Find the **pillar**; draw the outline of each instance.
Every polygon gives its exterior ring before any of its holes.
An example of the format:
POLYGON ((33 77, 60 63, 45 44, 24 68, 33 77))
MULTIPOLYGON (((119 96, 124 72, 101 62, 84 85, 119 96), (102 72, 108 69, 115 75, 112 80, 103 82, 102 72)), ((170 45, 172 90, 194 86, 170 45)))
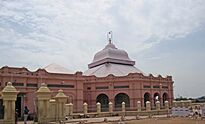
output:
POLYGON ((168 101, 165 101, 165 109, 169 109, 169 105, 168 101))
POLYGON ((101 103, 98 102, 96 105, 97 107, 97 114, 100 114, 101 112, 101 103))
POLYGON ((177 101, 173 101, 173 107, 177 107, 177 101))
POLYGON ((55 121, 56 120, 55 116, 56 118, 56 100, 55 99, 51 99, 50 101, 49 99, 49 121, 55 121))
POLYGON ((37 114, 38 120, 38 124, 47 124, 49 121, 49 101, 51 97, 51 92, 47 86, 46 87, 45 83, 42 83, 40 88, 38 89, 36 93, 37 99, 37 110, 38 116, 37 114))
POLYGON ((73 113, 73 104, 71 103, 68 104, 69 110, 69 115, 72 115, 73 113))
POLYGON ((159 112, 160 108, 160 102, 158 101, 156 101, 156 110, 158 110, 159 112))
POLYGON ((151 104, 148 100, 146 103, 146 111, 150 111, 151 109, 151 104))
POLYGON ((68 97, 62 92, 64 91, 60 89, 59 91, 58 89, 58 93, 54 98, 56 101, 56 117, 57 121, 65 120, 65 105, 67 101, 68 97))
POLYGON ((113 113, 113 106, 112 102, 109 102, 109 112, 112 113, 113 113))
POLYGON ((84 115, 87 115, 88 111, 88 107, 87 103, 84 103, 83 106, 83 111, 84 115))
POLYGON ((126 110, 125 106, 125 102, 122 102, 122 112, 125 112, 126 110))
POLYGON ((141 102, 139 101, 137 101, 137 111, 141 111, 141 102))
POLYGON ((11 82, 8 82, 6 87, 3 89, 2 94, 4 109, 4 118, 3 123, 6 124, 14 124, 15 122, 15 103, 17 96, 18 92, 19 93, 14 86, 13 87, 11 82))

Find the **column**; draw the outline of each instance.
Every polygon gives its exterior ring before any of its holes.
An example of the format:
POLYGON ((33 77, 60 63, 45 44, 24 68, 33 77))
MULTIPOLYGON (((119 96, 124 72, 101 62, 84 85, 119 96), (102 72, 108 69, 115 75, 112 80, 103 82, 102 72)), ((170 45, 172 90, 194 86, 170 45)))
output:
POLYGON ((169 105, 168 101, 165 101, 165 109, 169 109, 169 105))
POLYGON ((141 102, 139 101, 137 101, 137 111, 141 111, 141 102))
POLYGON ((148 100, 146 103, 146 111, 150 111, 151 109, 151 104, 148 100))
POLYGON ((156 110, 158 110, 159 112, 160 108, 160 102, 158 101, 156 101, 156 110))
POLYGON ((56 120, 55 116, 56 118, 56 103, 55 99, 51 99, 49 102, 49 120, 51 121, 55 121, 56 120))
POLYGON ((113 106, 112 102, 109 102, 109 112, 112 113, 113 113, 113 106))
POLYGON ((84 103, 83 106, 83 111, 84 115, 87 115, 88 111, 88 107, 87 103, 84 103))
POLYGON ((96 105, 97 107, 97 114, 100 114, 101 112, 101 103, 98 102, 96 105))
POLYGON ((73 113, 73 104, 71 103, 68 104, 69 108, 69 115, 72 115, 73 113))
POLYGON ((58 93, 54 98, 56 101, 56 117, 57 121, 65 120, 65 105, 67 101, 68 97, 62 92, 64 91, 60 89, 59 91, 58 89, 58 93))
POLYGON ((37 110, 38 116, 37 114, 38 118, 38 124, 46 124, 50 121, 49 118, 49 101, 51 97, 51 92, 49 88, 44 84, 46 83, 42 83, 40 88, 38 89, 36 93, 37 99, 37 110))
POLYGON ((15 102, 17 98, 17 93, 18 95, 19 91, 17 91, 15 87, 13 87, 11 82, 8 82, 6 87, 3 89, 2 94, 4 109, 4 118, 3 123, 6 124, 14 124, 15 122, 15 102))
POLYGON ((122 112, 124 113, 126 110, 125 106, 125 102, 122 102, 122 112))

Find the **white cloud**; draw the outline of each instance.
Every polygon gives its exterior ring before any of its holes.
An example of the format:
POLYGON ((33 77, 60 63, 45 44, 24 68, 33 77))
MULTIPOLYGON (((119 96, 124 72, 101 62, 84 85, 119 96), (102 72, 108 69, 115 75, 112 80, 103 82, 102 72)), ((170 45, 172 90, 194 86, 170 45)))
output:
MULTIPOLYGON (((168 39, 186 36, 188 34, 204 26, 205 18, 204 14, 205 10, 205 0, 175 0, 169 1, 151 0, 135 0, 123 1, 113 0, 79 1, 73 0, 69 1, 63 0, 15 0, 11 1, 0 1, 0 50, 11 49, 16 49, 0 53, 0 56, 15 55, 8 60, 21 64, 24 63, 31 63, 31 68, 36 68, 54 62, 65 65, 73 70, 85 70, 88 63, 91 62, 94 53, 103 48, 106 43, 106 32, 113 29, 114 35, 114 40, 119 48, 127 49, 129 53, 135 53, 150 48, 155 44, 168 39), (18 59, 21 58, 21 61, 13 61, 18 59)), ((0 62, 1 66, 7 63, 6 62, 0 62)))

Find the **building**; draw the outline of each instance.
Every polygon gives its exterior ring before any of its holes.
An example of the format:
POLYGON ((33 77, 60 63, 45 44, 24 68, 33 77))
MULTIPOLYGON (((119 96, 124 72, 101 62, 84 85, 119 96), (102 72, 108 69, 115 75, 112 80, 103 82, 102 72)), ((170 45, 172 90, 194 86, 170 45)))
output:
POLYGON ((156 100, 159 100, 161 104, 161 107, 163 107, 166 100, 172 105, 173 97, 173 81, 171 76, 163 77, 160 74, 156 77, 151 74, 147 75, 142 72, 142 71, 135 67, 135 61, 131 60, 128 55, 126 51, 116 48, 109 37, 109 42, 102 50, 95 54, 94 58, 92 63, 88 64, 88 69, 84 73, 80 72, 73 73, 65 68, 55 64, 52 64, 44 68, 33 72, 24 67, 22 68, 11 67, 5 66, 0 69, 0 92, 10 80, 13 84, 20 92, 17 97, 16 105, 21 117, 24 109, 22 109, 26 104, 30 109, 31 113, 35 111, 35 99, 36 101, 35 93, 39 87, 42 82, 47 84, 47 86, 52 90, 52 96, 56 95, 58 89, 62 89, 66 95, 70 98, 67 102, 72 102, 74 105, 74 111, 78 112, 82 111, 84 101, 88 104, 89 111, 95 111, 96 106, 96 102, 101 102, 102 111, 107 111, 109 102, 113 102, 116 111, 120 107, 122 102, 125 102, 128 110, 136 109, 137 103, 139 100, 142 104, 142 108, 145 107, 145 102, 150 101, 153 109, 155 105, 156 100))

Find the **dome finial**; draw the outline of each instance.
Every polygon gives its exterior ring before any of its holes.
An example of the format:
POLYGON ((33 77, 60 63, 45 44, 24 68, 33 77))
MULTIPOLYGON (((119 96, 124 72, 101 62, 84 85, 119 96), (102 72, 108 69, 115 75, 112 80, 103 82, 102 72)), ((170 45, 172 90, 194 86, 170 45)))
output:
POLYGON ((112 42, 112 34, 113 36, 112 31, 111 31, 109 33, 108 31, 107 37, 110 45, 112 42))

